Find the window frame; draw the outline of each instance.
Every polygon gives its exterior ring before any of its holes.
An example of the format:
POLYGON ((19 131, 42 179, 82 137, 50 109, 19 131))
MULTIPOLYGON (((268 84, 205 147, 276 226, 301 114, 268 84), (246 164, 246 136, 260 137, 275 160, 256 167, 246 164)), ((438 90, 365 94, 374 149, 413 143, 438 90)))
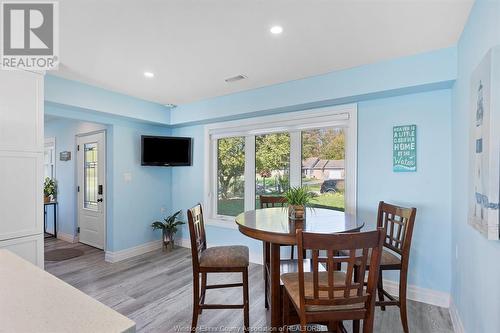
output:
POLYGON ((205 125, 205 161, 208 161, 204 176, 204 202, 207 224, 226 228, 237 229, 233 216, 217 215, 217 139, 236 136, 245 137, 245 170, 244 211, 255 209, 255 136, 265 134, 284 132, 290 132, 290 186, 301 186, 302 144, 302 131, 319 128, 336 127, 344 128, 346 137, 345 144, 345 169, 347 170, 345 180, 345 212, 355 216, 357 203, 357 104, 344 105, 270 115, 210 124, 205 125))
POLYGON ((44 138, 44 154, 46 153, 50 154, 51 161, 50 163, 46 163, 45 159, 45 155, 44 158, 44 178, 48 177, 52 179, 56 179, 56 138, 54 137, 47 137, 49 138, 44 138), (48 166, 49 167, 51 171, 51 175, 49 176, 45 175, 45 170, 48 166))

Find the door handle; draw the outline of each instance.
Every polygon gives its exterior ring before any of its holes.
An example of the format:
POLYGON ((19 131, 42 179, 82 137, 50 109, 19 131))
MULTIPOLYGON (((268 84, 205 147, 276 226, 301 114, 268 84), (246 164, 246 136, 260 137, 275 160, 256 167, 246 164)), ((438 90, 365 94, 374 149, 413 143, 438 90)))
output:
POLYGON ((104 199, 101 198, 97 199, 97 202, 103 202, 103 200, 104 199))
POLYGON ((103 194, 103 185, 98 185, 98 194, 101 195, 103 194))

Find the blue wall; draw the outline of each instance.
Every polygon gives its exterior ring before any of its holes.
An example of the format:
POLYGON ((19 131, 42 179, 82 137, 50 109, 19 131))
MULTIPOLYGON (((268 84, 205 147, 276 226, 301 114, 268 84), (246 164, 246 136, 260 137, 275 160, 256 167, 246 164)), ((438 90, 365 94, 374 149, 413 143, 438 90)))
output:
MULTIPOLYGON (((404 206, 412 206, 417 208, 417 215, 412 244, 410 264, 409 283, 417 286, 440 291, 449 292, 451 283, 450 270, 450 255, 451 195, 450 191, 451 127, 450 119, 451 111, 451 90, 439 90, 433 92, 414 94, 359 103, 358 110, 358 215, 368 224, 375 226, 378 201, 382 200, 404 206), (396 125, 408 125, 417 124, 417 172, 405 173, 393 173, 392 168, 392 127, 396 125)), ((395 275, 384 274, 384 278, 395 279, 395 275)))
POLYGON ((113 251, 121 250, 135 246, 160 238, 160 233, 151 229, 150 225, 154 220, 158 220, 162 217, 161 210, 165 209, 165 213, 170 213, 172 189, 171 184, 171 168, 140 166, 140 135, 170 135, 169 129, 153 126, 141 126, 136 124, 132 126, 113 125, 113 196, 114 200, 113 215, 113 231, 111 241, 113 251), (132 173, 132 181, 129 183, 124 180, 124 173, 132 173))
MULTIPOLYGON (((161 211, 171 213, 171 172, 170 168, 154 167, 144 167, 140 165, 140 135, 170 135, 170 129, 164 126, 153 125, 140 121, 131 121, 129 117, 117 116, 112 112, 105 112, 110 105, 104 96, 118 97, 115 93, 102 90, 91 104, 101 111, 82 109, 79 105, 81 95, 77 94, 73 97, 64 95, 65 102, 75 104, 61 105, 46 100, 44 113, 66 119, 49 121, 47 126, 46 137, 56 136, 56 149, 58 154, 62 149, 72 151, 74 160, 75 134, 98 128, 107 128, 107 173, 108 189, 106 198, 108 203, 107 210, 107 237, 106 250, 114 252, 143 244, 160 238, 159 234, 150 228, 151 222, 162 217, 161 211), (131 173, 132 181, 127 183, 124 179, 124 173, 131 173), (89 125, 91 121, 96 125, 89 125)), ((75 193, 67 189, 75 185, 69 179, 75 164, 56 167, 56 173, 62 192, 59 193, 61 229, 64 233, 73 234, 76 226, 75 193)), ((139 114, 149 105, 138 101, 137 106, 129 105, 130 109, 139 114)), ((47 91, 53 91, 51 78, 46 83, 47 91)), ((73 87, 79 83, 67 80, 69 86, 73 87)), ((62 90, 60 94, 68 94, 68 90, 62 90)))
MULTIPOLYGON (((410 265, 410 283, 422 287, 446 292, 450 291, 450 158, 451 136, 450 119, 451 97, 449 88, 431 92, 411 94, 395 97, 377 99, 358 103, 358 214, 370 227, 375 225, 378 201, 383 200, 417 207, 419 211, 414 237, 413 250, 410 265), (418 128, 418 171, 414 173, 392 173, 392 125, 416 124, 418 128)), ((172 188, 183 188, 183 191, 174 193, 172 199, 172 209, 186 209, 203 200, 204 169, 207 163, 204 157, 204 126, 199 125, 172 129, 172 135, 192 136, 195 142, 193 167, 172 168, 172 188)), ((245 244, 251 247, 251 256, 258 258, 261 254, 261 243, 244 236, 237 231, 219 227, 207 226, 208 241, 214 244, 245 244)), ((184 227, 183 238, 187 239, 189 234, 184 227)))
POLYGON ((453 255, 452 268, 453 283, 452 288, 452 295, 466 332, 500 332, 500 267, 499 263, 500 253, 500 241, 488 241, 467 223, 468 165, 469 123, 471 108, 470 94, 471 74, 490 48, 500 44, 500 0, 476 0, 467 23, 458 45, 458 77, 453 90, 452 135, 452 251, 453 255))

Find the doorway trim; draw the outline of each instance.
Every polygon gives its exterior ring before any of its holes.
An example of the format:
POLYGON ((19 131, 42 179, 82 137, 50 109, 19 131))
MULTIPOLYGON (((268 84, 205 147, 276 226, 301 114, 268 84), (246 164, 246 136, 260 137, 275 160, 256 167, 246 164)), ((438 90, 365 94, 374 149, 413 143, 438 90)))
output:
POLYGON ((104 221, 103 234, 104 242, 102 251, 106 252, 107 248, 107 235, 108 203, 108 176, 107 163, 108 155, 107 138, 108 138, 106 129, 105 129, 75 134, 75 144, 74 148, 75 154, 75 164, 74 168, 76 182, 75 183, 75 206, 76 222, 75 239, 74 243, 80 242, 80 234, 79 230, 80 226, 79 201, 79 195, 78 188, 79 184, 78 163, 78 139, 82 137, 103 133, 104 137, 104 158, 103 162, 104 168, 104 179, 103 183, 104 187, 104 192, 103 211, 104 221))

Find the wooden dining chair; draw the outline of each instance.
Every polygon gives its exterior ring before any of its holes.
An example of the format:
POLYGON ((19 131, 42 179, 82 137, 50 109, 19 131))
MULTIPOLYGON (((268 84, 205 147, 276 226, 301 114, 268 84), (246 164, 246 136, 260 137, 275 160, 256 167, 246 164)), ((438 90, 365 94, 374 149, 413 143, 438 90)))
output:
POLYGON ((281 196, 273 196, 259 195, 260 207, 261 209, 265 208, 280 207, 284 207, 287 205, 287 201, 285 197, 281 196))
POLYGON ((392 205, 381 201, 378 208, 377 227, 385 229, 385 234, 377 288, 378 292, 379 300, 376 305, 381 307, 381 311, 385 311, 385 306, 397 305, 400 309, 400 313, 403 329, 405 333, 409 333, 407 314, 407 282, 411 243, 416 214, 416 208, 408 208, 392 205), (399 292, 399 297, 396 299, 383 289, 383 270, 396 270, 400 271, 399 292), (387 302, 385 296, 389 299, 387 302))
MULTIPOLYGON (((285 197, 281 196, 271 196, 259 195, 260 207, 261 209, 265 208, 282 207, 286 207, 287 205, 287 201, 285 197)), ((293 260, 294 258, 294 245, 291 245, 291 250, 290 259, 293 260)), ((264 248, 267 245, 265 244, 264 244, 264 248)), ((266 248, 263 250, 266 251, 266 248)))
POLYGON ((299 257, 299 271, 295 273, 288 273, 281 275, 285 291, 283 295, 283 323, 287 331, 290 324, 290 304, 292 304, 299 317, 301 332, 306 332, 306 323, 329 323, 329 328, 335 330, 342 328, 342 320, 353 320, 358 324, 352 326, 359 330, 359 321, 363 319, 363 332, 373 332, 374 312, 379 265, 385 231, 380 227, 376 231, 356 233, 328 234, 306 233, 301 230, 297 230, 297 244, 299 251, 306 249, 312 251, 312 265, 311 272, 304 272, 302 265, 304 259, 299 257), (368 264, 371 268, 368 274, 368 283, 364 285, 364 274, 368 264), (346 266, 344 271, 337 270, 340 264, 346 266), (355 277, 354 270, 357 266, 360 273, 355 277), (326 252, 326 256, 320 256, 320 251, 326 252), (321 271, 320 267, 326 267, 326 271, 321 271))
POLYGON ((242 308, 244 312, 244 329, 247 333, 249 329, 249 306, 248 281, 249 249, 245 246, 220 246, 207 248, 206 238, 202 208, 201 203, 188 210, 188 221, 191 243, 193 275, 193 305, 192 326, 191 331, 196 333, 198 315, 202 313, 203 309, 238 309, 242 308), (243 287, 243 304, 205 304, 206 290, 210 289, 229 288, 234 287, 243 287), (210 273, 242 273, 242 283, 221 284, 207 285, 207 274, 210 273), (200 273, 201 275, 201 296, 200 293, 200 273))
MULTIPOLYGON (((266 208, 283 207, 287 207, 287 201, 285 197, 281 196, 275 196, 259 195, 260 208, 262 209, 266 208)), ((263 276, 265 284, 264 290, 265 296, 265 309, 269 308, 268 297, 268 290, 269 286, 267 266, 269 266, 269 262, 263 264, 263 276)), ((264 260, 269 260, 270 256, 270 244, 267 242, 263 242, 263 254, 264 260)), ((291 250, 290 259, 292 262, 294 259, 294 245, 290 246, 291 250)), ((297 266, 290 262, 284 262, 283 264, 287 266, 297 266)))

